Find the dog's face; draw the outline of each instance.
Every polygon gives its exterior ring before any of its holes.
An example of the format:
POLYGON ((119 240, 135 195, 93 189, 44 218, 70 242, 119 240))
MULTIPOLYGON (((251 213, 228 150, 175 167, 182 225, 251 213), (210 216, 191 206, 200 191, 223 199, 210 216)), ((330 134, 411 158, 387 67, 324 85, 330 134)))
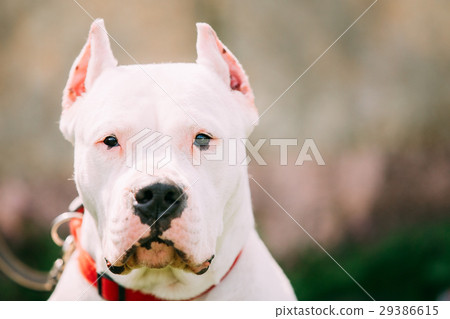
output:
POLYGON ((136 267, 161 268, 170 266, 201 274, 207 270, 216 251, 217 241, 223 231, 223 225, 233 212, 230 203, 240 196, 238 190, 246 175, 246 169, 239 165, 239 159, 245 158, 245 146, 238 140, 232 151, 228 152, 228 139, 248 137, 257 114, 248 80, 238 61, 222 44, 208 25, 198 24, 197 63, 119 66, 113 56, 102 20, 96 20, 92 25, 88 41, 73 66, 63 95, 63 110, 60 126, 65 137, 73 143, 75 148, 75 181, 83 203, 96 220, 104 257, 112 266, 110 270, 118 274, 125 274, 136 267), (238 165, 229 165, 230 152, 236 151, 238 165), (205 155, 220 154, 220 148, 224 155, 218 160, 206 160, 205 155), (148 165, 153 168, 149 174, 148 165))

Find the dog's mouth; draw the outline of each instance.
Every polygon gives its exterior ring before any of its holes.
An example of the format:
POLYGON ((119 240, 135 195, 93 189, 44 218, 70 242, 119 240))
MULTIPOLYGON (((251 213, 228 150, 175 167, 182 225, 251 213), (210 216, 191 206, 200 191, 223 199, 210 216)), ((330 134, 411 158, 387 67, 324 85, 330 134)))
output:
POLYGON ((208 269, 214 257, 213 254, 210 258, 199 264, 191 261, 184 252, 176 248, 171 240, 164 240, 158 237, 147 237, 141 239, 124 253, 122 258, 114 262, 109 261, 105 259, 107 266, 112 273, 120 275, 125 275, 129 273, 134 269, 145 267, 153 269, 161 269, 169 266, 175 268, 181 269, 200 275, 204 274, 208 269))

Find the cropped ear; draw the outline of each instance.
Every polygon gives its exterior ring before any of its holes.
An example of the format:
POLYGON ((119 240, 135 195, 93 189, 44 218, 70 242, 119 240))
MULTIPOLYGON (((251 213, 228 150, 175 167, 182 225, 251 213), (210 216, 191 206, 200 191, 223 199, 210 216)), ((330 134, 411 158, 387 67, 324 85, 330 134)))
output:
POLYGON ((197 50, 197 63, 200 64, 205 65, 213 69, 225 82, 229 86, 231 90, 240 91, 247 99, 250 104, 254 105, 254 96, 246 74, 238 60, 236 58, 219 39, 213 29, 207 23, 197 23, 197 42, 196 46, 197 50))
POLYGON ((117 66, 117 62, 112 53, 107 32, 105 28, 103 19, 96 19, 91 26, 88 39, 81 52, 74 62, 70 71, 68 80, 63 92, 63 99, 62 101, 63 109, 69 108, 76 100, 82 94, 90 89, 97 78, 105 69, 117 66))

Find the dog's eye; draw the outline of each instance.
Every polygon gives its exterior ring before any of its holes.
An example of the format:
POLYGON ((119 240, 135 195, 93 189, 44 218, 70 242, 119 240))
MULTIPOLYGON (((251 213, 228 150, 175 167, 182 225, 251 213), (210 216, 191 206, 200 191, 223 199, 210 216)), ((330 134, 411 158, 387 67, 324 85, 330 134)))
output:
POLYGON ((211 139, 211 137, 205 134, 201 133, 199 134, 197 134, 194 141, 194 145, 195 145, 201 149, 199 150, 206 150, 209 148, 209 144, 211 139))
POLYGON ((119 144, 117 138, 114 136, 107 136, 103 141, 104 144, 108 146, 108 150, 109 149, 113 147, 119 146, 119 144))

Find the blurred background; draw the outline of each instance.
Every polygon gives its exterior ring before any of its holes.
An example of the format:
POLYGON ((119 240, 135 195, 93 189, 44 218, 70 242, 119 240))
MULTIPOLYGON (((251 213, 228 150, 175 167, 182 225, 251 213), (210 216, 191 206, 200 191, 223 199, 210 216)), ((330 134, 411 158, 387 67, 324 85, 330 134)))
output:
MULTIPOLYGON (((450 115, 450 2, 443 0, 429 2, 418 0, 380 0, 263 116, 251 138, 299 138, 299 146, 289 146, 290 159, 287 166, 279 166, 279 149, 266 144, 262 151, 268 166, 250 165, 250 174, 377 300, 443 300, 450 285, 450 115), (305 138, 313 138, 325 161, 325 167, 310 161, 301 166, 293 165, 305 138)), ((76 193, 72 180, 73 147, 64 140, 58 129, 61 95, 72 63, 84 44, 92 20, 72 0, 34 1, 1 0, 0 8, 0 232, 17 256, 34 268, 48 270, 61 251, 51 242, 49 231, 51 220, 65 209, 76 193)), ((221 39, 239 59, 249 75, 260 114, 374 1, 349 0, 227 1, 190 0, 186 1, 132 1, 78 1, 94 17, 103 17, 110 34, 140 63, 169 62, 193 62, 195 58, 196 21, 211 23, 221 39)), ((369 300, 367 296, 254 182, 250 180, 258 230, 293 284, 299 300, 369 300)), ((45 300, 49 294, 21 288, 0 273, 0 300, 45 300)), ((132 60, 113 42, 113 50, 120 64, 133 64, 132 60)))

